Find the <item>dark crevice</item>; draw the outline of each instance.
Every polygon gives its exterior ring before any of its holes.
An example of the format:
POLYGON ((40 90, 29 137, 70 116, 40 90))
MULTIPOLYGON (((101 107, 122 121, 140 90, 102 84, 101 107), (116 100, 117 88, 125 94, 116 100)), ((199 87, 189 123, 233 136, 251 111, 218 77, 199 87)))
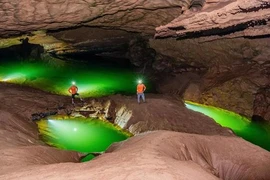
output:
POLYGON ((268 35, 264 35, 250 36, 242 36, 245 38, 249 39, 253 39, 266 38, 270 38, 270 34, 266 34, 268 35))
POLYGON ((90 51, 87 51, 83 52, 75 52, 58 55, 55 53, 50 53, 51 56, 55 58, 60 59, 64 61, 68 61, 78 63, 84 63, 100 65, 105 66, 111 67, 109 66, 114 66, 127 68, 131 68, 133 67, 131 63, 130 64, 130 60, 124 57, 117 57, 109 56, 99 55, 90 51))
POLYGON ((253 21, 255 20, 248 21, 244 23, 239 24, 227 27, 222 29, 220 28, 214 28, 207 30, 195 32, 188 32, 184 35, 177 38, 177 40, 192 38, 196 38, 200 37, 217 35, 222 36, 237 32, 242 31, 250 27, 260 26, 262 25, 266 25, 268 20, 270 19, 260 19, 262 20, 253 21))
POLYGON ((115 28, 104 26, 94 26, 82 25, 78 25, 76 26, 68 27, 64 27, 60 28, 47 30, 47 34, 60 33, 58 32, 69 30, 74 30, 85 27, 86 28, 90 28, 97 29, 95 28, 106 30, 115 30, 125 32, 132 34, 140 34, 137 32, 133 32, 121 29, 122 28, 117 28, 113 27, 115 28))
POLYGON ((5 48, 0 48, 0 61, 3 60, 8 57, 11 57, 15 59, 26 60, 39 60, 41 59, 41 55, 44 51, 44 49, 41 45, 29 43, 29 39, 27 38, 23 38, 25 39, 20 39, 21 43, 22 44, 15 45, 5 48))
POLYGON ((191 3, 190 8, 189 6, 190 10, 192 8, 197 8, 201 9, 203 6, 205 2, 205 0, 192 0, 191 3))
POLYGON ((180 27, 168 27, 168 29, 178 31, 182 30, 186 30, 187 29, 183 26, 178 26, 180 27))

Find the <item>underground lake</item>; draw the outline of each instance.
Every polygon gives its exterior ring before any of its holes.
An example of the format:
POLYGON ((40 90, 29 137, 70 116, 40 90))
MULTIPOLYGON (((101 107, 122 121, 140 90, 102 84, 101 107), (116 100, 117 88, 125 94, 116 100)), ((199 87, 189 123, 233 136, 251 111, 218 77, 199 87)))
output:
POLYGON ((249 119, 227 110, 222 109, 211 106, 207 106, 202 104, 195 103, 190 101, 185 101, 185 104, 187 108, 195 111, 200 112, 212 118, 219 124, 224 127, 226 127, 232 129, 235 134, 250 142, 259 146, 269 151, 270 151, 270 124, 265 122, 258 122, 250 121, 249 119))
POLYGON ((79 88, 79 92, 82 97, 100 97, 118 93, 127 95, 136 93, 135 88, 139 79, 142 79, 148 88, 148 93, 151 89, 151 84, 147 78, 143 74, 135 72, 132 68, 123 67, 115 65, 113 66, 109 64, 95 63, 91 64, 87 63, 74 63, 66 62, 57 66, 44 63, 39 61, 35 62, 5 59, 5 60, 0 61, 0 81, 10 83, 19 84, 32 87, 55 94, 64 95, 68 96, 69 94, 67 90, 74 81, 79 88))
MULTIPOLYGON (((79 92, 82 97, 100 97, 119 93, 120 94, 134 95, 137 82, 138 79, 142 79, 146 85, 149 93, 151 90, 151 84, 147 77, 137 73, 131 68, 116 66, 112 66, 109 64, 79 64, 67 62, 61 65, 52 65, 47 63, 26 61, 13 60, 5 59, 0 61, 0 81, 5 82, 19 84, 36 88, 55 94, 68 96, 69 94, 67 90, 74 80, 79 88, 79 92)), ((38 123, 39 128, 45 142, 53 146, 60 148, 74 150, 81 152, 100 152, 105 150, 111 143, 123 140, 130 136, 118 129, 101 121, 95 120, 85 120, 77 119, 63 120, 53 119, 43 120, 38 123), (86 145, 88 141, 97 145, 93 146, 86 145), (59 129, 62 131, 56 132, 57 127, 66 127, 59 129), (91 139, 94 135, 100 140, 91 139), (85 135, 86 139, 82 139, 85 135)), ((186 107, 193 110, 198 111, 212 118, 222 126, 230 128, 239 136, 250 142, 270 151, 270 126, 266 123, 252 122, 248 119, 228 111, 208 106, 201 105, 186 101, 186 107)))
POLYGON ((37 122, 40 135, 40 137, 45 143, 49 145, 60 149, 71 150, 77 151, 83 153, 90 155, 81 161, 89 160, 94 157, 91 153, 100 153, 106 150, 112 143, 122 141, 134 135, 127 131, 123 130, 118 126, 106 121, 90 118, 83 118, 62 116, 51 116, 37 122))

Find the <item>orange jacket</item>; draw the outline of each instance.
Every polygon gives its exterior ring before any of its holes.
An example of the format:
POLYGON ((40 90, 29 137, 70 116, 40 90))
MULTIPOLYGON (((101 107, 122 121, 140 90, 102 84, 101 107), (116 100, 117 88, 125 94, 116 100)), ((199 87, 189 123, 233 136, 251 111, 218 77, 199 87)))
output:
POLYGON ((78 90, 77 86, 73 85, 67 90, 72 94, 76 94, 78 90))
POLYGON ((138 84, 137 87, 137 93, 142 93, 146 90, 146 86, 143 84, 138 84))

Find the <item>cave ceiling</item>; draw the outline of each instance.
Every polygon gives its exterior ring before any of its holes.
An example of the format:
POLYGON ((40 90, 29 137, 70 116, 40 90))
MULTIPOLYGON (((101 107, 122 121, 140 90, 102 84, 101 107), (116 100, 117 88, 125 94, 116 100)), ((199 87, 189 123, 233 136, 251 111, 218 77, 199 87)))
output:
POLYGON ((105 52, 113 46, 123 52, 130 40, 139 35, 150 38, 164 38, 173 37, 177 38, 206 37, 209 39, 215 39, 229 37, 264 36, 270 34, 269 22, 270 16, 270 2, 267 0, 163 0, 134 0, 128 1, 108 0, 104 1, 92 0, 37 0, 33 1, 27 0, 2 0, 0 3, 0 39, 0 47, 2 48, 21 43, 20 38, 28 37, 30 43, 42 44, 47 51, 54 51, 58 53, 71 52, 79 50, 83 50, 90 47, 95 50, 100 49, 105 52))

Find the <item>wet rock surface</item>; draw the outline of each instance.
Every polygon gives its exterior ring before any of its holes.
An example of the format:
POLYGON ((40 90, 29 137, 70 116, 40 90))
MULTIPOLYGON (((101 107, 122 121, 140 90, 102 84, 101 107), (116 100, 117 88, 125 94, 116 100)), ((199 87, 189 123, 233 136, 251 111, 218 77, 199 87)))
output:
MULTIPOLYGON (((70 103, 70 98, 50 94, 30 88, 0 83, 1 96, 0 113, 0 160, 0 179, 135 179, 270 179, 269 170, 269 152, 234 136, 230 130, 222 128, 209 118, 186 109, 180 99, 184 98, 234 111, 257 120, 270 120, 269 109, 269 64, 270 4, 266 0, 192 0, 118 1, 70 0, 52 1, 47 0, 37 1, 22 0, 17 2, 13 1, 0 1, 0 48, 10 48, 6 51, 23 47, 25 41, 19 40, 28 38, 30 44, 35 44, 33 48, 16 50, 23 59, 41 59, 48 63, 60 65, 64 63, 59 57, 71 59, 66 56, 86 52, 86 55, 106 57, 115 63, 135 65, 143 73, 153 73, 157 86, 157 91, 165 95, 146 95, 147 103, 138 105, 135 96, 113 96, 99 100, 87 99, 86 104, 77 104, 74 108, 70 103), (113 145, 108 151, 90 162, 77 164, 82 155, 75 152, 58 150, 47 146, 39 140, 37 127, 34 121, 56 113, 60 115, 91 117, 113 122, 137 135, 127 141, 113 145), (154 130, 169 130, 148 133, 154 130), (143 37, 144 41, 138 41, 138 37, 143 37)), ((3 51, 0 51, 0 58, 3 59, 3 51)))
POLYGON ((117 95, 101 99, 84 99, 88 105, 81 104, 74 107, 70 104, 70 97, 54 95, 30 88, 16 85, 0 83, 1 97, 4 103, 0 104, 1 127, 0 131, 2 135, 0 139, 1 145, 0 179, 35 179, 39 178, 54 179, 109 179, 113 178, 122 179, 147 178, 162 179, 172 179, 179 178, 192 179, 202 177, 206 179, 229 178, 266 179, 270 177, 267 169, 270 163, 269 152, 261 148, 236 137, 227 129, 221 127, 212 120, 204 115, 189 110, 179 101, 163 95, 146 95, 147 103, 137 104, 135 96, 125 96, 117 95), (87 108, 92 111, 90 106, 95 107, 94 111, 104 109, 104 117, 110 113, 114 120, 137 135, 125 141, 113 145, 104 153, 97 156, 94 160, 84 163, 76 163, 84 155, 75 152, 59 150, 47 146, 39 140, 37 126, 31 119, 31 114, 52 108, 62 107, 64 103, 72 112, 87 108), (167 131, 146 132, 153 130, 171 130, 167 131))

